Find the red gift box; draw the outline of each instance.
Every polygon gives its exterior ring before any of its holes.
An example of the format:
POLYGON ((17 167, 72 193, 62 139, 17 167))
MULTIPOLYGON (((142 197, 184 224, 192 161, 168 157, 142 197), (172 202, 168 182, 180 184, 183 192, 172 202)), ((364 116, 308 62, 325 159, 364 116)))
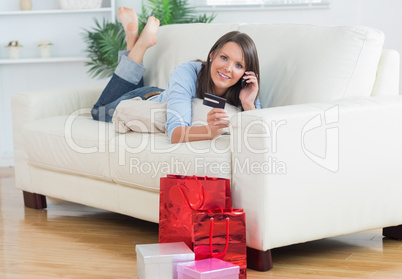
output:
POLYGON ((169 175, 160 179, 160 204, 159 227, 159 243, 176 242, 185 242, 192 250, 192 212, 195 210, 201 210, 223 208, 231 208, 230 179, 191 176, 169 175))
POLYGON ((240 271, 239 278, 247 278, 246 232, 245 219, 245 214, 242 209, 236 209, 220 210, 193 211, 193 250, 195 254, 195 259, 198 260, 208 258, 217 258, 240 266, 240 271))

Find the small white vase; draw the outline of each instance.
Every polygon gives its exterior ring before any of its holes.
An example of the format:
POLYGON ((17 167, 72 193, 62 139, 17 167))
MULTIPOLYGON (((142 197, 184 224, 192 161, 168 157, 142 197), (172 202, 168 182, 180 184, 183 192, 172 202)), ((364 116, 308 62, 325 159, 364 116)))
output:
POLYGON ((40 54, 42 58, 49 58, 51 55, 51 46, 47 45, 43 46, 38 47, 40 48, 40 54))
POLYGON ((21 47, 19 46, 15 46, 11 47, 8 47, 9 55, 10 59, 18 59, 19 57, 21 47))
POLYGON ((31 10, 32 8, 32 1, 30 0, 20 0, 20 9, 23 10, 31 10))

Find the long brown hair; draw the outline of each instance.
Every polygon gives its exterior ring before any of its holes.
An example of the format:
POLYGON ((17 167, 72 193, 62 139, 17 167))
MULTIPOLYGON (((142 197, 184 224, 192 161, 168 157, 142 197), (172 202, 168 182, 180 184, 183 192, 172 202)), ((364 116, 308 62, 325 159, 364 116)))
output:
MULTIPOLYGON (((213 93, 213 83, 210 72, 211 66, 210 54, 212 53, 212 61, 224 45, 229 42, 235 42, 242 48, 246 66, 246 71, 253 71, 256 75, 259 84, 260 82, 259 61, 256 47, 252 39, 247 34, 236 31, 232 31, 222 36, 212 47, 208 54, 207 61, 202 61, 202 66, 197 78, 196 95, 199 98, 203 99, 205 93, 213 93)), ((224 97, 226 98, 228 103, 240 107, 241 103, 239 97, 241 89, 240 79, 236 84, 230 87, 227 91, 224 97)))

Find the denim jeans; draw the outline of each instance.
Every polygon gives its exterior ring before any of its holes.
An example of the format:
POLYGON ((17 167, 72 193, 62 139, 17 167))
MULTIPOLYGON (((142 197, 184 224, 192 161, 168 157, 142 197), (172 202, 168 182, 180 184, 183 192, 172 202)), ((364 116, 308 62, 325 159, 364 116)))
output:
POLYGON ((97 102, 96 102, 91 111, 92 116, 94 120, 108 122, 112 121, 113 114, 117 106, 121 101, 137 97, 141 97, 143 100, 147 100, 144 96, 148 93, 158 91, 165 91, 157 87, 144 87, 143 79, 142 76, 145 70, 142 66, 129 59, 128 57, 124 56, 120 61, 112 77, 103 91, 97 102))

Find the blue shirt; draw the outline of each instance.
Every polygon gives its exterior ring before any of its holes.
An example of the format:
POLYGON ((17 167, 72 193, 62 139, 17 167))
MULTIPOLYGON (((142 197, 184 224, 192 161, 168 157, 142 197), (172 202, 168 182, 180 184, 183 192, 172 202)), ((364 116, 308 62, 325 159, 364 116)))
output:
MULTIPOLYGON (((192 118, 192 111, 191 102, 193 98, 196 98, 196 92, 197 76, 202 66, 202 62, 196 62, 192 61, 181 64, 175 68, 170 77, 166 90, 159 95, 150 98, 149 100, 160 102, 167 102, 167 121, 165 127, 168 132, 168 135, 171 141, 173 130, 180 126, 191 126, 192 118)), ((257 109, 261 108, 258 97, 255 102, 255 105, 257 109)))

